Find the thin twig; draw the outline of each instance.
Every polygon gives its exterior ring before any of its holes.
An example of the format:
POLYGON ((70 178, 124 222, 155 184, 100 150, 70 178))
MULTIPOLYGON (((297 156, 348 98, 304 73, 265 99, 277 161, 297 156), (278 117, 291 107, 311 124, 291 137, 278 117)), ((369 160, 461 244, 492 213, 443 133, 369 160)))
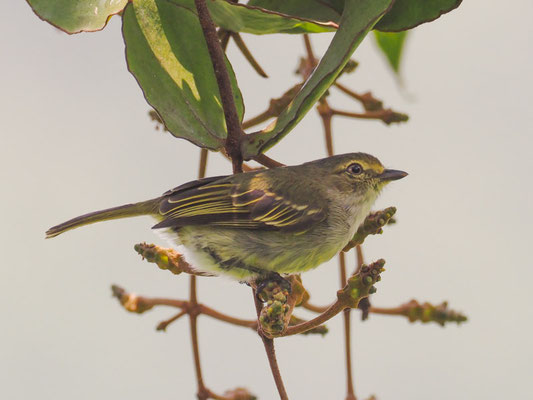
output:
POLYGON ((268 78, 268 75, 266 73, 255 59, 247 47, 239 33, 235 32, 231 32, 230 34, 234 41, 237 46, 243 55, 253 68, 259 75, 265 78, 268 78))
POLYGON ((408 115, 396 112, 391 109, 386 109, 374 111, 367 111, 364 113, 349 112, 340 110, 332 109, 333 116, 335 115, 353 118, 370 119, 375 119, 383 121, 386 124, 405 122, 408 120, 408 115))
POLYGON ((199 179, 203 179, 206 175, 207 161, 208 154, 208 150, 204 148, 202 148, 200 154, 199 170, 198 175, 199 179))
POLYGON ((374 98, 371 92, 367 92, 363 94, 359 94, 355 92, 341 84, 335 81, 334 86, 347 95, 357 100, 362 104, 366 111, 374 111, 383 109, 383 103, 381 100, 374 98))
POLYGON ((298 83, 283 93, 279 98, 275 98, 271 99, 269 103, 269 107, 265 111, 258 115, 243 122, 242 127, 246 129, 259 124, 266 121, 271 118, 277 117, 290 103, 301 88, 303 83, 298 83))
MULTIPOLYGON (((209 398, 209 392, 206 387, 203 380, 200 358, 198 338, 197 321, 198 313, 192 312, 190 308, 189 313, 190 328, 191 338, 191 342, 195 367, 198 389, 197 395, 199 400, 205 400, 209 398)), ((196 287, 196 276, 190 276, 190 306, 197 306, 196 287)))
POLYGON ((273 115, 273 114, 269 108, 260 114, 248 120, 244 121, 242 125, 243 129, 246 129, 259 124, 266 121, 271 118, 273 118, 277 115, 273 115))
POLYGON ((317 313, 322 313, 326 311, 330 306, 318 306, 308 302, 309 301, 302 303, 302 307, 310 311, 317 313))
MULTIPOLYGON (((356 400, 354 389, 352 374, 351 347, 351 308, 345 308, 343 313, 345 348, 346 375, 347 383, 347 391, 346 400, 356 400)), ((333 113, 326 99, 323 96, 316 108, 321 118, 323 125, 326 145, 328 156, 334 155, 332 128, 332 119, 333 113)), ((343 288, 347 283, 347 277, 346 268, 345 255, 342 251, 339 256, 340 287, 343 288)), ((307 37, 306 43, 306 47, 309 59, 313 60, 314 57, 311 45, 307 37)))
POLYGON ((183 310, 178 313, 172 317, 166 320, 160 322, 156 328, 156 330, 161 331, 166 331, 166 328, 172 323, 176 321, 182 317, 183 316, 187 314, 187 310, 183 310))
POLYGON ((231 32, 224 29, 220 28, 217 33, 218 36, 223 50, 226 51, 229 41, 229 40, 231 36, 231 32))
POLYGON ((269 168, 276 168, 285 166, 285 164, 279 162, 267 156, 263 153, 256 155, 252 159, 265 166, 269 168))
MULTIPOLYGON (((273 376, 280 398, 280 400, 288 400, 288 396, 282 379, 277 360, 275 352, 274 341, 264 335, 261 329, 260 324, 258 324, 258 333, 261 338, 263 342, 269 363, 273 376)), ((258 319, 262 308, 262 304, 257 297, 255 289, 252 289, 252 292, 256 309, 258 319)))
MULTIPOLYGON (((198 305, 196 276, 192 275, 190 277, 190 287, 188 311, 190 324, 191 342, 196 373, 198 390, 197 395, 199 400, 204 400, 210 397, 209 391, 205 385, 203 379, 200 359, 198 339, 197 320, 199 310, 198 305)), ((199 171, 198 177, 201 178, 205 177, 207 166, 207 161, 208 153, 206 149, 202 149, 200 154, 199 171)))
POLYGON ((215 26, 212 20, 205 0, 194 0, 200 22, 212 63, 220 94, 225 117, 228 137, 225 144, 226 150, 232 159, 233 169, 234 173, 242 172, 242 156, 240 144, 243 133, 235 104, 231 83, 225 62, 224 53, 217 35, 215 26))
POLYGON ((341 301, 337 300, 324 312, 316 317, 310 320, 294 326, 289 326, 285 332, 284 332, 283 336, 289 336, 305 332, 318 326, 321 325, 339 313, 348 306, 341 301))
POLYGON ((313 49, 311 44, 310 39, 308 34, 304 34, 303 37, 308 59, 310 63, 314 65, 315 63, 316 65, 317 61, 314 55, 313 49))
POLYGON ((333 113, 326 99, 322 98, 316 108, 321 118, 323 125, 327 152, 328 156, 332 156, 334 153, 333 147, 332 128, 331 124, 332 122, 332 117, 333 113))
POLYGON ((342 311, 347 308, 356 308, 361 300, 376 291, 374 284, 382 280, 380 275, 384 270, 385 261, 381 259, 362 267, 360 273, 353 275, 347 280, 347 284, 337 292, 337 300, 325 311, 313 319, 296 325, 290 326, 286 329, 282 336, 289 336, 307 331, 321 325, 342 311))
MULTIPOLYGON (((256 170, 257 168, 252 167, 247 164, 243 162, 242 164, 242 168, 243 172, 248 172, 256 170)), ((228 160, 231 162, 232 162, 232 160, 230 156, 227 153, 223 147, 221 150, 220 148, 220 153, 228 160)))
POLYGON ((230 316, 222 313, 207 306, 202 304, 198 304, 199 312, 203 314, 207 315, 215 319, 231 324, 239 326, 246 327, 254 329, 257 329, 257 320, 248 320, 230 316))
MULTIPOLYGON (((351 309, 349 307, 343 311, 344 328, 345 350, 346 373, 347 385, 347 391, 346 400, 356 400, 354 389, 352 368, 351 347, 351 309)), ((342 288, 347 283, 345 255, 342 251, 339 255, 339 263, 341 286, 342 288)))

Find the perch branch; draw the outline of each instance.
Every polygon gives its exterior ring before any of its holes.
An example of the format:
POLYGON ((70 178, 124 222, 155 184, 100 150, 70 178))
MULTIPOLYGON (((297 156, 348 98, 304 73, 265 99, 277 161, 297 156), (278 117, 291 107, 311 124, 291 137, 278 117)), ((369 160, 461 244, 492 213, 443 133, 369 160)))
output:
MULTIPOLYGON (((273 339, 266 336, 263 331, 259 324, 257 331, 263 342, 269 363, 276 386, 281 400, 288 400, 288 397, 281 375, 277 361, 273 339)), ((254 299, 258 321, 260 320, 260 316, 262 307, 262 304, 259 300, 254 287, 252 293, 254 299)))
POLYGON ((361 299, 375 292, 374 284, 381 280, 380 274, 384 271, 383 267, 385 262, 382 258, 369 265, 364 265, 359 272, 351 276, 348 280, 346 285, 342 289, 337 292, 337 300, 325 311, 313 319, 297 325, 289 326, 283 334, 283 336, 288 336, 304 332, 323 324, 346 308, 356 308, 361 299))

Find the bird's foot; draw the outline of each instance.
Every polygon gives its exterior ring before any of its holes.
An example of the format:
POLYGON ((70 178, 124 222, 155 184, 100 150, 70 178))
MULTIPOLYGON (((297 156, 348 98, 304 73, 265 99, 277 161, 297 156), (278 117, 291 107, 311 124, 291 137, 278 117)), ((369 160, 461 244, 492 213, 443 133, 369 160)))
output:
POLYGON ((256 289, 256 295, 257 299, 261 302, 266 302, 270 299, 277 293, 274 292, 280 292, 287 297, 292 293, 292 287, 290 281, 284 278, 278 273, 272 272, 267 275, 259 277, 256 281, 257 286, 256 289))

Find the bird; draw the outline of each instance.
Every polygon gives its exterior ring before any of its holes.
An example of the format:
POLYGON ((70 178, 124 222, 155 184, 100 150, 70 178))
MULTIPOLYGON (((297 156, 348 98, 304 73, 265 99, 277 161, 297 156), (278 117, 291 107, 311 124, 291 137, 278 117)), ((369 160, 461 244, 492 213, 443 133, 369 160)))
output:
POLYGON ((210 177, 188 182, 166 192, 160 197, 85 214, 50 228, 46 233, 46 238, 52 238, 72 229, 101 221, 145 215, 153 216, 158 221, 152 228, 170 238, 194 269, 210 274, 229 277, 247 283, 259 280, 284 280, 283 276, 313 269, 338 254, 351 239, 367 215, 382 189, 390 182, 408 176, 405 171, 386 169, 376 157, 365 153, 348 153, 307 162, 300 165, 258 170, 231 175, 210 177))

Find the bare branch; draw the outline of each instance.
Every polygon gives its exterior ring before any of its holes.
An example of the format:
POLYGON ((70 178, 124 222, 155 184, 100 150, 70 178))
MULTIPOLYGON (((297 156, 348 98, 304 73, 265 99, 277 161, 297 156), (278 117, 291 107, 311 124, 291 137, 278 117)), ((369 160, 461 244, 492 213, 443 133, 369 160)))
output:
MULTIPOLYGON (((281 400, 288 400, 288 397, 281 375, 277 361, 273 339, 266 337, 259 325, 257 331, 263 342, 273 377, 281 400)), ((255 288, 253 288, 252 293, 255 303, 258 321, 260 320, 260 317, 262 306, 261 302, 258 299, 255 288)))
POLYGON ((323 324, 346 308, 356 308, 361 299, 375 292, 374 284, 381 280, 380 275, 384 270, 385 261, 381 259, 367 266, 365 264, 359 272, 351 276, 346 286, 341 290, 337 292, 337 300, 323 313, 311 320, 294 326, 288 327, 282 336, 288 336, 304 332, 323 324))

